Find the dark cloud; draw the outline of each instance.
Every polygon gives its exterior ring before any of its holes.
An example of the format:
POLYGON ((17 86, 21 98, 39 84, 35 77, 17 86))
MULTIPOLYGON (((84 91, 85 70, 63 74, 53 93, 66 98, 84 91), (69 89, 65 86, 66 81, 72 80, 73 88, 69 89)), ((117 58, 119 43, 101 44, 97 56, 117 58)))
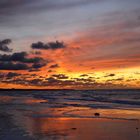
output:
POLYGON ((32 49, 36 49, 49 50, 50 49, 51 50, 55 50, 64 48, 67 46, 62 42, 57 41, 55 42, 49 42, 45 44, 46 43, 41 42, 33 43, 31 46, 32 49))
POLYGON ((34 79, 30 81, 30 84, 33 85, 41 85, 42 84, 42 80, 40 79, 34 79))
MULTIPOLYGON (((24 85, 33 86, 37 86, 47 88, 48 86, 55 87, 64 88, 76 88, 76 89, 80 88, 92 89, 96 87, 97 88, 106 88, 108 89, 113 87, 114 88, 120 87, 124 87, 124 85, 119 83, 117 84, 113 84, 112 82, 108 81, 107 81, 104 83, 99 83, 93 79, 87 78, 86 79, 82 78, 64 79, 60 77, 62 77, 67 76, 63 74, 53 75, 47 78, 45 77, 47 76, 40 76, 39 78, 37 74, 21 74, 21 75, 17 73, 0 73, 0 79, 2 83, 8 83, 24 85)), ((113 79, 114 81, 117 80, 123 80, 123 78, 119 79, 113 79)))
POLYGON ((116 79, 116 81, 123 81, 125 79, 123 78, 120 78, 116 79))
POLYGON ((90 78, 85 78, 87 79, 81 78, 75 78, 74 77, 75 81, 85 83, 90 83, 88 84, 93 83, 96 81, 90 78))
MULTIPOLYGON (((31 57, 29 53, 25 52, 15 52, 17 53, 9 54, 0 54, 0 70, 24 70, 35 71, 39 71, 37 70, 45 66, 49 63, 49 61, 44 59, 41 57, 37 57, 34 55, 31 57)), ((10 39, 7 39, 0 41, 0 47, 1 47, 0 49, 6 52, 9 52, 10 50, 7 46, 7 45, 12 42, 11 41, 10 39)), ((56 49, 65 47, 64 44, 57 41, 56 42, 52 42, 48 43, 48 47, 50 47, 47 49, 56 49)), ((57 65, 53 65, 52 68, 57 67, 59 66, 57 65)), ((36 54, 38 55, 42 53, 40 53, 40 52, 36 54)))
POLYGON ((112 79, 107 80, 107 82, 108 82, 117 81, 115 82, 119 81, 123 81, 124 80, 123 76, 122 78, 112 79))
POLYGON ((25 70, 29 69, 28 65, 21 63, 5 62, 0 62, 0 70, 25 70))
POLYGON ((42 62, 43 63, 39 62, 41 63, 34 63, 32 66, 33 68, 38 69, 43 67, 46 66, 46 63, 42 62))
POLYGON ((21 76, 21 74, 13 72, 9 72, 6 76, 7 78, 11 78, 19 76, 21 76))
POLYGON ((87 77, 89 75, 85 74, 81 74, 83 75, 80 75, 80 77, 87 77))
POLYGON ((2 73, 0 73, 0 80, 2 81, 4 77, 4 74, 2 73))
POLYGON ((69 77, 63 74, 55 74, 51 76, 55 78, 58 79, 68 79, 69 77))
POLYGON ((52 70, 48 70, 48 73, 55 72, 52 70))
POLYGON ((1 65, 0 70, 31 70, 38 69, 47 65, 48 61, 43 59, 44 58, 39 57, 35 57, 29 58, 28 53, 24 52, 17 52, 19 53, 15 53, 8 55, 6 54, 0 55, 0 63, 1 65), (30 65, 32 64, 32 66, 28 66, 30 65))
POLYGON ((57 64, 53 64, 55 65, 52 65, 48 68, 53 68, 51 69, 55 68, 59 68, 59 65, 57 64))
POLYGON ((38 63, 43 60, 42 58, 38 57, 31 58, 27 58, 28 54, 25 52, 20 52, 18 53, 14 53, 10 55, 4 54, 5 55, 0 55, 0 61, 16 61, 26 63, 38 63))
POLYGON ((79 87, 90 86, 94 86, 92 85, 96 84, 95 80, 89 78, 85 79, 81 78, 77 78, 69 79, 69 77, 67 75, 63 74, 55 74, 51 76, 48 78, 46 78, 46 82, 43 81, 43 84, 49 86, 58 86, 58 85, 63 87, 64 86, 74 86, 79 87))
POLYGON ((55 84, 53 83, 58 84, 61 82, 61 81, 53 77, 48 77, 50 78, 46 78, 48 84, 55 84))
POLYGON ((0 43, 0 51, 7 52, 11 52, 13 50, 8 47, 8 46, 12 41, 9 39, 4 39, 6 40, 1 40, 0 43))
POLYGON ((116 75, 112 73, 113 74, 108 74, 105 76, 103 77, 114 77, 116 75))

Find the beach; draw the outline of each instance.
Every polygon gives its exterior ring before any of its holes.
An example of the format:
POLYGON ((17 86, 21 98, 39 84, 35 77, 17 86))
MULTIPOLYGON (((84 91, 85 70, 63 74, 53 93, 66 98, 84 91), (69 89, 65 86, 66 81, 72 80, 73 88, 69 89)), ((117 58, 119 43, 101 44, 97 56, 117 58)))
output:
POLYGON ((140 120, 139 91, 133 91, 133 96, 130 97, 128 91, 104 91, 104 96, 101 96, 103 91, 96 92, 90 91, 64 91, 60 90, 56 91, 16 91, 2 91, 0 95, 0 140, 98 140, 140 140, 140 120), (114 97, 115 97, 115 101, 113 102, 114 97), (98 113, 98 115, 95 114, 98 113))

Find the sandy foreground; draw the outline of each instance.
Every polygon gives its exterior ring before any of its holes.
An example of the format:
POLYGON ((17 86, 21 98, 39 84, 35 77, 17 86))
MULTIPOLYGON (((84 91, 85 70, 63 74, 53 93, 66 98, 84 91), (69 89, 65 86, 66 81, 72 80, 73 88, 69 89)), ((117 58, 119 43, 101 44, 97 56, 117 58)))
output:
POLYGON ((137 109, 126 110, 124 109, 93 109, 86 107, 61 107, 63 106, 57 107, 49 107, 46 101, 29 98, 18 97, 1 96, 0 105, 0 140, 140 140, 140 111, 137 109), (96 117, 94 115, 95 112, 100 112, 100 116, 96 117))

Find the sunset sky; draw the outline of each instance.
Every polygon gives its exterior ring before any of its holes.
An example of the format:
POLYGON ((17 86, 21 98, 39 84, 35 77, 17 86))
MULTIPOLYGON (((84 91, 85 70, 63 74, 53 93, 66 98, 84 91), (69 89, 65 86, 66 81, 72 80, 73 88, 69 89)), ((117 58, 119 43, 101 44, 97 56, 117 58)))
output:
POLYGON ((78 89, 93 89, 136 88, 140 88, 140 0, 0 0, 0 88, 24 88, 63 89, 67 88, 78 89))

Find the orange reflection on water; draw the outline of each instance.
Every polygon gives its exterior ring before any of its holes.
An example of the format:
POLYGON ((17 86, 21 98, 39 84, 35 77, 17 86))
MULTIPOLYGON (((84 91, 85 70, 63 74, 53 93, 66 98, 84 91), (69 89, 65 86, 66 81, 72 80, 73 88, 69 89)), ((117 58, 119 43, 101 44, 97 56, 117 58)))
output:
POLYGON ((136 130, 137 124, 139 122, 131 121, 117 120, 97 119, 90 119, 62 118, 29 118, 32 119, 32 123, 30 123, 30 130, 27 128, 31 135, 37 139, 43 140, 46 139, 52 140, 54 139, 65 140, 63 139, 70 140, 97 140, 95 139, 102 140, 109 140, 107 139, 116 140, 131 140, 133 139, 138 140, 139 138, 139 136, 136 130))
POLYGON ((47 102, 47 100, 40 99, 36 99, 30 98, 32 99, 28 98, 26 98, 22 101, 26 104, 30 104, 39 103, 47 102))
POLYGON ((11 102, 14 98, 15 100, 15 97, 7 96, 0 96, 0 103, 6 103, 11 102))
POLYGON ((33 112, 33 114, 36 113, 38 114, 35 116, 29 115, 28 117, 23 114, 21 114, 21 116, 16 117, 16 122, 18 122, 18 126, 25 129, 28 134, 36 139, 42 140, 47 139, 52 140, 56 139, 63 140, 97 140, 95 139, 102 140, 130 140, 134 139, 135 140, 139 140, 139 130, 136 130, 137 126, 139 129, 140 125, 140 124, 139 120, 132 120, 128 118, 132 118, 136 115, 138 119, 140 118, 139 113, 137 110, 132 110, 106 109, 89 109, 83 108, 81 107, 80 109, 72 107, 73 108, 56 108, 48 111, 44 108, 41 112, 33 112), (93 116, 94 117, 94 112, 99 112, 102 118, 81 118, 60 117, 56 117, 57 115, 62 113, 63 115, 64 111, 65 113, 67 112, 71 113, 75 115, 93 116), (51 111, 53 117, 48 118, 47 116, 51 111), (110 119, 106 119, 105 115, 106 116, 111 118, 110 119), (124 119, 122 118, 126 118, 126 120, 124 119), (117 118, 119 119, 114 119, 117 118))
POLYGON ((31 104, 40 103, 47 102, 47 100, 40 99, 36 99, 31 97, 23 97, 13 96, 15 97, 11 96, 0 96, 0 103, 13 103, 26 104, 31 104))

